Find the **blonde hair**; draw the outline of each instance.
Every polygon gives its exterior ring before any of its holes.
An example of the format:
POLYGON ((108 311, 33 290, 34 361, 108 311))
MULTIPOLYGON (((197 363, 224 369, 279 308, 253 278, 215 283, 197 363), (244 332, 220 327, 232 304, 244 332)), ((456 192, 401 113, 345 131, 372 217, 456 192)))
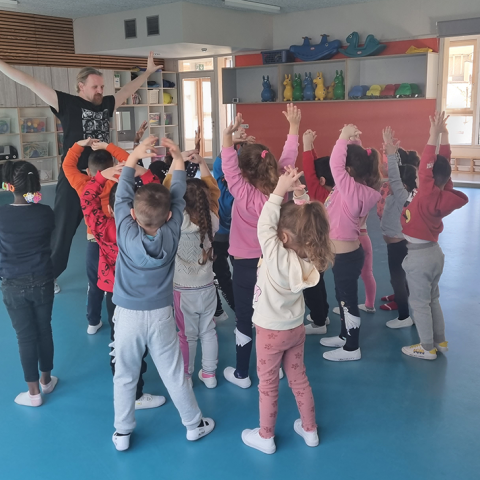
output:
POLYGON ((77 81, 76 90, 78 94, 80 91, 79 85, 80 83, 85 84, 87 80, 87 79, 90 75, 94 75, 103 76, 102 72, 92 67, 83 67, 79 72, 76 79, 77 81))

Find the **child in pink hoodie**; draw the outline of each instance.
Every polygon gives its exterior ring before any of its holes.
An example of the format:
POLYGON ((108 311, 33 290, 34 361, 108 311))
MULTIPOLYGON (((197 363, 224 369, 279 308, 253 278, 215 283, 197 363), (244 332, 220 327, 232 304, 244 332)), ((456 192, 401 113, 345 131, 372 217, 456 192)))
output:
POLYGON ((223 170, 230 192, 234 198, 230 236, 229 254, 234 257, 233 264, 233 287, 236 318, 236 368, 228 367, 224 370, 224 375, 227 380, 242 388, 249 388, 251 384, 249 376, 249 364, 252 345, 252 321, 253 309, 252 305, 257 274, 257 265, 262 252, 257 235, 257 226, 259 217, 264 205, 275 188, 279 177, 279 169, 295 164, 298 151, 298 135, 301 113, 293 104, 287 104, 287 112, 283 112, 291 127, 279 163, 267 147, 259 144, 244 145, 238 156, 233 146, 232 134, 239 128, 243 121, 241 114, 237 115, 235 122, 224 130, 222 154, 223 170))
POLYGON ((359 240, 361 219, 366 216, 380 199, 378 190, 380 186, 379 153, 373 149, 365 149, 361 147, 359 139, 360 132, 355 125, 346 125, 342 130, 330 157, 330 164, 335 184, 335 188, 325 203, 330 221, 330 235, 336 255, 333 268, 336 296, 339 305, 341 317, 341 334, 337 337, 322 338, 319 343, 328 347, 337 347, 336 350, 324 353, 323 358, 333 361, 345 361, 358 360, 362 357, 359 345, 360 316, 358 305, 358 280, 364 264, 364 252, 359 240))

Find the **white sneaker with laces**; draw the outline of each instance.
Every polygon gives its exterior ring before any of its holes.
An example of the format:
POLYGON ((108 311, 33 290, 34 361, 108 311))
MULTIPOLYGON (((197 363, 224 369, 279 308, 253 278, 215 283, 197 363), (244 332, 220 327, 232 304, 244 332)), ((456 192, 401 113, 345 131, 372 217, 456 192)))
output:
POLYGON ((276 446, 274 441, 274 437, 267 439, 262 438, 259 434, 260 427, 253 429, 244 429, 241 435, 242 440, 246 445, 250 447, 258 450, 266 454, 273 454, 276 450, 276 446))
POLYGON ((54 284, 54 293, 57 294, 61 292, 61 288, 55 279, 54 284))
POLYGON ((119 451, 124 451, 128 449, 129 447, 130 440, 131 434, 125 435, 123 435, 119 436, 116 431, 112 436, 112 440, 118 452, 119 451))
POLYGON ((229 318, 227 313, 225 312, 223 312, 223 313, 217 316, 214 316, 214 321, 217 322, 221 322, 227 320, 229 318))
POLYGON ((251 381, 250 377, 248 377, 241 379, 234 376, 235 368, 233 367, 226 367, 224 371, 224 376, 226 380, 240 387, 245 389, 250 387, 251 385, 251 381))
POLYGON ((203 370, 200 370, 198 373, 199 379, 204 383, 206 387, 212 389, 216 387, 217 385, 217 381, 216 376, 210 377, 203 377, 203 370))
POLYGON ((369 308, 371 307, 368 307, 364 304, 359 304, 358 307, 359 309, 368 313, 375 313, 376 311, 375 307, 369 308))
POLYGON ((398 317, 385 323, 388 328, 395 329, 404 328, 412 326, 414 323, 411 317, 407 317, 407 318, 403 320, 399 320, 398 317))
POLYGON ((215 423, 213 419, 207 417, 203 417, 201 421, 202 425, 192 430, 187 430, 186 438, 190 441, 195 441, 207 435, 212 432, 215 426, 215 423))
POLYGON ((414 345, 402 347, 402 353, 409 356, 416 358, 428 360, 435 360, 437 357, 437 349, 435 348, 429 351, 427 351, 423 348, 421 344, 416 344, 414 345))
POLYGON ((166 398, 163 396, 158 396, 149 394, 145 392, 140 399, 136 400, 135 405, 135 410, 147 409, 156 408, 161 406, 166 403, 166 398))
POLYGON ((103 324, 100 320, 99 324, 93 326, 91 325, 88 326, 87 330, 87 334, 93 335, 97 333, 97 332, 102 326, 103 324))
POLYGON ((444 341, 446 342, 439 343, 435 343, 435 347, 439 352, 444 353, 448 351, 448 341, 444 341))
POLYGON ((359 347, 357 350, 351 351, 347 351, 342 348, 338 348, 338 349, 330 351, 324 353, 323 356, 326 360, 338 362, 347 361, 355 361, 361 359, 361 351, 359 347))
POLYGON ((346 340, 341 338, 338 336, 334 337, 328 337, 320 339, 320 344, 327 347, 334 348, 342 347, 346 344, 346 340))
MULTIPOLYGON (((306 318, 309 322, 313 322, 313 321, 310 314, 308 314, 306 318)), ((329 326, 328 325, 330 324, 330 320, 328 316, 326 319, 325 325, 329 326)))
POLYGON ((294 428, 295 432, 303 438, 307 446, 311 447, 315 447, 319 445, 319 439, 317 430, 310 432, 304 431, 301 419, 297 419, 294 423, 294 428))
POLYGON ((333 313, 338 314, 336 315, 340 315, 340 309, 337 305, 337 307, 335 307, 332 309, 333 313))
POLYGON ((326 334, 327 332, 327 327, 326 325, 322 326, 316 326, 314 323, 305 325, 305 331, 306 335, 310 335, 319 334, 317 335, 326 334))

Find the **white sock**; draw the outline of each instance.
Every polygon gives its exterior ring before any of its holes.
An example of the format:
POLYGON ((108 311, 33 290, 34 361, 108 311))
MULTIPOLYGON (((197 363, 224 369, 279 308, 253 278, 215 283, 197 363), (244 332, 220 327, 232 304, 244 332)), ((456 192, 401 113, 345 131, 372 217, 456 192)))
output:
POLYGON ((43 385, 40 381, 41 388, 42 386, 42 391, 44 394, 48 394, 52 392, 54 389, 58 381, 58 378, 54 376, 51 376, 51 380, 47 385, 43 385))
POLYGON ((35 407, 41 406, 43 402, 41 394, 35 395, 30 395, 29 392, 22 392, 15 398, 14 402, 20 405, 35 407))

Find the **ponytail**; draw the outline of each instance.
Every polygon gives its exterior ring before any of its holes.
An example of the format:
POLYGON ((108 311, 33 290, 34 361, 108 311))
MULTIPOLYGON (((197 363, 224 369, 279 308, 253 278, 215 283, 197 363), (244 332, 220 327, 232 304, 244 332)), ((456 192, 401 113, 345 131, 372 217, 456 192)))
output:
POLYGON ((36 167, 31 162, 21 161, 8 161, 3 164, 2 174, 3 178, 2 189, 12 191, 15 195, 24 196, 28 203, 36 203, 42 198, 40 193, 41 187, 39 173, 36 167))

